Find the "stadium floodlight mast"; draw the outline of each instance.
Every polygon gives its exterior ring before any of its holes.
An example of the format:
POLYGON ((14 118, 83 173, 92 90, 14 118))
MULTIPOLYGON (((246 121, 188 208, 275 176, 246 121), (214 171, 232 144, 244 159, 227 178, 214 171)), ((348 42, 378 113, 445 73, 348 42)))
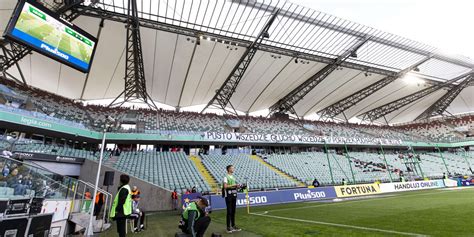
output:
POLYGON ((99 180, 100 176, 101 169, 105 145, 106 136, 108 129, 114 125, 116 120, 111 116, 106 116, 106 120, 104 125, 103 132, 101 147, 100 152, 98 167, 94 187, 94 191, 91 205, 89 209, 90 213, 88 226, 86 230, 86 236, 92 236, 94 232, 93 231, 94 207, 95 209, 96 196, 98 189, 99 180))

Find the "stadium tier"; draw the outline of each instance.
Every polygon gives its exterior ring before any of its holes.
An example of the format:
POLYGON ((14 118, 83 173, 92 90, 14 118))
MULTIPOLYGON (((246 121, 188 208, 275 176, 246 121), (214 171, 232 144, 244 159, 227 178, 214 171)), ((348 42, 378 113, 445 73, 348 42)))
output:
POLYGON ((435 141, 448 142, 470 140, 466 135, 458 131, 457 127, 462 127, 468 131, 474 127, 474 116, 468 115, 446 122, 435 121, 428 123, 416 123, 398 126, 377 126, 303 120, 299 121, 286 118, 269 118, 245 116, 237 117, 237 123, 229 124, 227 117, 213 114, 204 114, 188 112, 178 112, 162 110, 156 111, 144 109, 110 108, 93 105, 86 105, 37 89, 23 86, 7 80, 2 80, 3 85, 0 91, 0 110, 41 119, 79 128, 100 131, 108 116, 114 117, 117 122, 114 132, 130 133, 199 135, 208 132, 216 132, 221 133, 237 131, 241 133, 264 134, 299 135, 311 136, 316 135, 345 138, 372 139, 385 139, 395 141, 431 142, 435 141), (25 99, 21 102, 6 99, 13 97, 20 97, 25 99), (126 125, 132 124, 134 127, 120 126, 121 124, 126 125))

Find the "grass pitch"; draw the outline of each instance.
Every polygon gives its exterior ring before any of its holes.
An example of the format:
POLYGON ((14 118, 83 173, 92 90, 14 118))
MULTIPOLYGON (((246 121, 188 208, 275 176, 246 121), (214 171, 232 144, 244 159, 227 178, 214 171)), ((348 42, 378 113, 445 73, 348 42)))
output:
MULTIPOLYGON (((256 207, 251 207, 251 214, 247 214, 245 209, 238 209, 237 216, 237 225, 246 231, 245 232, 229 234, 225 234, 225 211, 216 211, 211 214, 212 222, 208 231, 208 237, 213 232, 218 232, 226 236, 344 236, 474 236, 474 224, 472 220, 474 216, 474 188, 464 189, 444 189, 399 193, 376 197, 328 203, 320 202, 312 202, 256 207)), ((149 216, 148 229, 135 236, 173 236, 177 230, 178 214, 174 213, 160 213, 149 216)), ((115 236, 115 226, 104 235, 107 236, 115 236)))

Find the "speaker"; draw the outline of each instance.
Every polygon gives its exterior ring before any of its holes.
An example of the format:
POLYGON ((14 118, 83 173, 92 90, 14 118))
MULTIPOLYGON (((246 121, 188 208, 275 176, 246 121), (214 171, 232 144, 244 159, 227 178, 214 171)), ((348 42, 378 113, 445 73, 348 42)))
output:
POLYGON ((106 186, 113 186, 114 180, 114 171, 106 171, 104 177, 103 185, 106 186))

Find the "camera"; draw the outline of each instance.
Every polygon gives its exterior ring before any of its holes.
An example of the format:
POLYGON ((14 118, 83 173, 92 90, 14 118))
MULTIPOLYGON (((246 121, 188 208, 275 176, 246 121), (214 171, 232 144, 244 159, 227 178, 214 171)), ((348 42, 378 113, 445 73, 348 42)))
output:
POLYGON ((243 192, 246 188, 247 190, 247 184, 245 183, 241 184, 240 185, 240 186, 238 190, 239 192, 243 192))

